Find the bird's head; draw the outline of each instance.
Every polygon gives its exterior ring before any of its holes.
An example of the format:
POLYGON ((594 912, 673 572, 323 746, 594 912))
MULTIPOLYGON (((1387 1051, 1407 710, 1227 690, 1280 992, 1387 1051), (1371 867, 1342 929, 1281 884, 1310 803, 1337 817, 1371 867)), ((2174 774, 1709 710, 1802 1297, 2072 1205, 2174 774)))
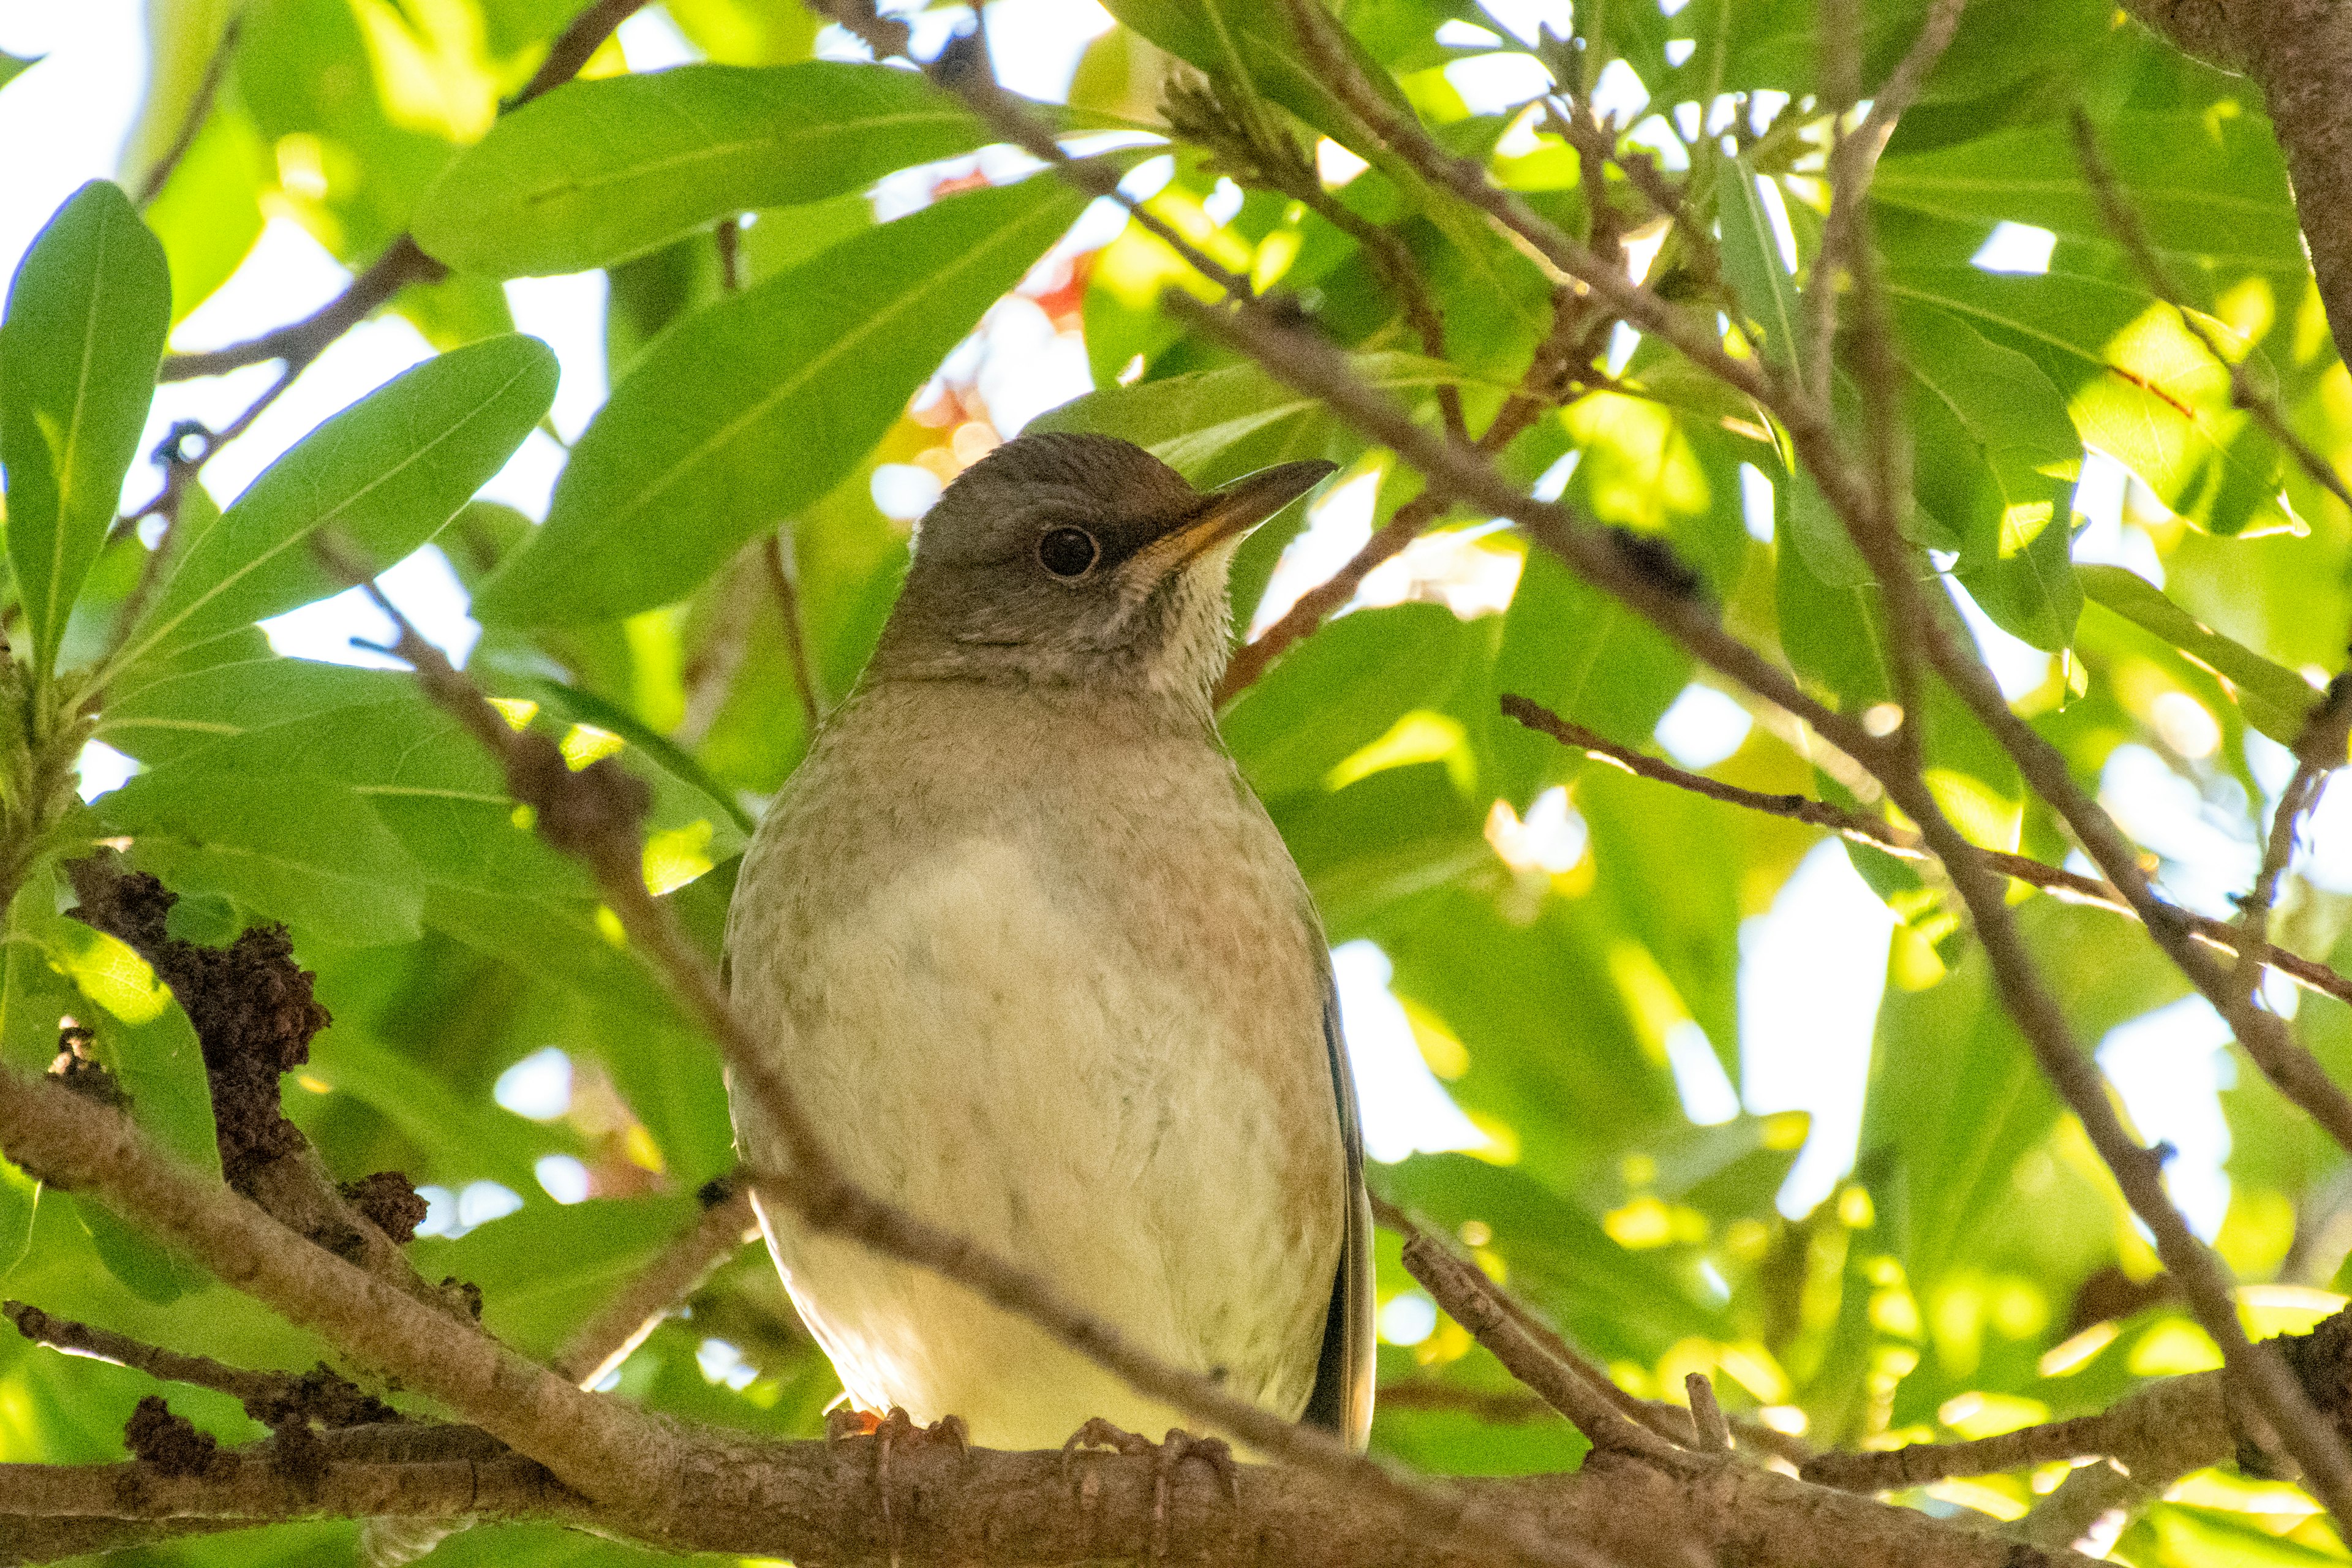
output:
POLYGON ((1235 548, 1249 532, 1334 470, 1327 461, 1297 462, 1265 469, 1213 491, 1197 491, 1171 468, 1134 444, 1105 436, 1055 433, 1024 436, 996 449, 954 481, 919 525, 909 575, 875 660, 884 679, 962 677, 1144 689, 1205 699, 1228 653, 1227 574, 1235 548))

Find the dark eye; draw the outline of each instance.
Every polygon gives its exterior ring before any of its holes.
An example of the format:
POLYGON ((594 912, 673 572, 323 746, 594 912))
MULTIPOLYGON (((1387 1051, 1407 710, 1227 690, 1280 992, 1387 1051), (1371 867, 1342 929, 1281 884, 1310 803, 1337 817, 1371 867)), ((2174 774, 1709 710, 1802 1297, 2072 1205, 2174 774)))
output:
POLYGON ((1065 578, 1075 578, 1084 575, 1097 562, 1100 551, 1095 538, 1086 531, 1072 526, 1054 529, 1045 534, 1038 546, 1038 559, 1047 571, 1065 578))

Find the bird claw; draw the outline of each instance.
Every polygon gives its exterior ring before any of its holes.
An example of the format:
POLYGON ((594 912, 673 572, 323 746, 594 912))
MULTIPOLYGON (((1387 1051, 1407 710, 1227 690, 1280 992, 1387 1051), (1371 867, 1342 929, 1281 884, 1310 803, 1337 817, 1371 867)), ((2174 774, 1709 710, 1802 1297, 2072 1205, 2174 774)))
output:
POLYGON ((969 1428, 961 1417, 951 1414, 928 1426, 918 1426, 904 1409, 895 1405, 885 1415, 877 1417, 869 1412, 844 1407, 826 1414, 826 1440, 835 1443, 870 1436, 875 1440, 874 1481, 879 1501, 879 1513, 890 1551, 890 1559, 895 1566, 899 1555, 899 1534, 890 1501, 890 1473, 894 1452, 941 1445, 953 1447, 960 1458, 969 1453, 969 1428))
POLYGON ((1229 1446, 1221 1438, 1196 1436, 1179 1428, 1171 1428, 1163 1441, 1157 1443, 1097 1417, 1088 1419, 1065 1444, 1062 1450, 1063 1475, 1069 1479, 1078 1453, 1090 1449, 1107 1449, 1129 1456, 1150 1454, 1153 1459, 1153 1496, 1151 1556, 1155 1562, 1165 1558, 1168 1548, 1168 1500, 1171 1476, 1189 1458, 1210 1466, 1235 1507, 1241 1501, 1239 1473, 1229 1446))

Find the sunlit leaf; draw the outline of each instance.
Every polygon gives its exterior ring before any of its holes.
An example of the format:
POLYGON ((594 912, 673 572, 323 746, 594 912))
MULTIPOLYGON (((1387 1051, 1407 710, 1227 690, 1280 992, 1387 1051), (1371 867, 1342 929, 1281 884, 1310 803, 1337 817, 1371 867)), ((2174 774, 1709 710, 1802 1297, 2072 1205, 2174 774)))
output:
POLYGON ((456 160, 422 198, 415 222, 420 245, 451 267, 499 278, 563 273, 608 265, 646 253, 702 225, 752 209, 788 207, 860 189, 886 172, 971 150, 992 138, 966 109, 909 72, 827 60, 762 68, 701 65, 570 84, 501 119, 487 138, 456 160))
POLYGON ((313 539, 320 535, 373 571, 390 565, 431 538, 511 454, 551 404, 557 378, 556 357, 536 339, 513 334, 468 345, 417 365, 323 424, 268 468, 182 556, 116 662, 125 665, 189 647, 349 585, 314 556, 313 539))
POLYGON ((2118 566, 2092 564, 2076 569, 2084 592, 2093 600, 2137 625, 2228 681, 2252 725, 2274 740, 2292 746, 2298 739, 2305 715, 2317 696, 2300 676, 2261 657, 2240 643, 2203 625, 2137 574, 2118 566))
POLYGON ((1760 330, 1759 350, 1766 361, 1785 369, 1793 364, 1803 337, 1801 303, 1783 258, 1750 161, 1744 156, 1727 163, 1719 176, 1719 214, 1724 269, 1748 319, 1760 330))
POLYGON ((558 485, 546 524, 478 595, 478 613, 522 625, 572 622, 634 612, 677 597, 762 528, 777 525, 854 468, 941 358, 1075 219, 1084 200, 1061 182, 1034 179, 1008 188, 965 194, 850 240, 799 268, 687 319, 648 352, 579 441, 558 485))
POLYGON ((2083 453, 2062 395, 2028 357, 1989 342, 1961 321, 1938 311, 1910 305, 1895 312, 1906 367, 1914 379, 1915 490, 1923 504, 1960 538, 1958 574, 1997 624, 2038 647, 2057 650, 2068 645, 2082 599, 2070 566, 2070 497, 2083 453))
POLYGON ((102 545, 146 416, 170 313, 170 279, 163 248, 118 186, 95 180, 82 186, 41 231, 17 269, 0 326, 0 462, 6 468, 6 542, 37 668, 51 668, 72 605, 102 545))

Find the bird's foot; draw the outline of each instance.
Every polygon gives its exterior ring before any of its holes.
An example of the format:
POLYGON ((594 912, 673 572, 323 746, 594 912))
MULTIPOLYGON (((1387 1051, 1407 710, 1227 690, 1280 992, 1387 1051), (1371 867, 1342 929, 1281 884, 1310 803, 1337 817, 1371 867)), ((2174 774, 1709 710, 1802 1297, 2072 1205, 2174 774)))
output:
POLYGON ((894 1405, 885 1415, 877 1416, 870 1412, 845 1407, 826 1414, 827 1441, 839 1442, 869 1436, 875 1440, 874 1479, 879 1502, 879 1511, 894 1564, 898 1556, 899 1538, 891 1506, 890 1475, 894 1453, 937 1446, 952 1447, 960 1458, 969 1452, 969 1427, 961 1416, 950 1415, 927 1426, 918 1426, 904 1409, 894 1405))
POLYGON ((1109 1449, 1124 1455, 1150 1455, 1153 1458, 1153 1499, 1151 1555, 1155 1561, 1164 1558, 1168 1548, 1168 1500, 1171 1476, 1189 1458, 1209 1466, 1236 1507, 1240 1502, 1240 1477, 1229 1446, 1220 1438, 1197 1436, 1175 1427, 1159 1444, 1098 1418, 1090 1418, 1064 1445, 1062 1454, 1065 1477, 1070 1476, 1078 1453, 1090 1449, 1109 1449))

